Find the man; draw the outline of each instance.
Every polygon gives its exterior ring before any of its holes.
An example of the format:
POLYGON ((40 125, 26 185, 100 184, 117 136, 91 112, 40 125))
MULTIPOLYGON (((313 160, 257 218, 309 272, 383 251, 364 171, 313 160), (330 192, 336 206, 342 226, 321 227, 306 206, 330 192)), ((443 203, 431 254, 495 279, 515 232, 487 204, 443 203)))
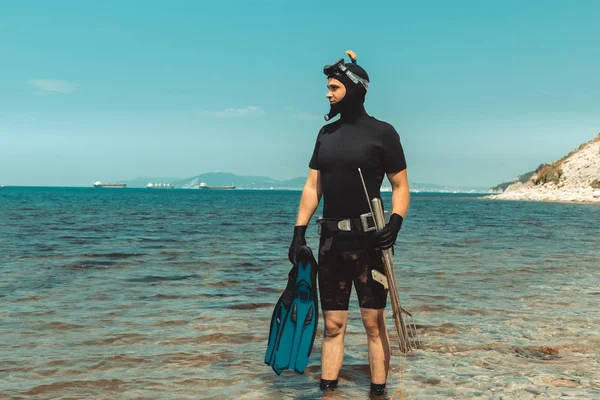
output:
POLYGON ((330 103, 330 113, 324 118, 328 120, 340 113, 340 119, 325 126, 320 130, 309 166, 309 174, 303 190, 289 255, 290 261, 295 264, 295 253, 298 246, 305 244, 305 232, 321 198, 324 198, 323 219, 319 220, 321 236, 319 250, 319 290, 325 325, 322 348, 321 375, 321 390, 336 388, 344 356, 344 336, 347 324, 349 299, 353 282, 358 295, 362 319, 368 339, 368 350, 371 378, 371 392, 377 394, 384 392, 390 361, 390 346, 384 318, 387 294, 383 286, 372 279, 371 270, 375 269, 384 274, 381 249, 392 248, 409 206, 410 197, 405 158, 398 134, 392 126, 368 115, 363 105, 369 83, 369 77, 366 71, 356 64, 356 55, 348 50, 353 64, 345 64, 343 59, 324 69, 328 80, 326 96, 330 103), (370 199, 380 196, 380 188, 385 174, 392 185, 392 212, 389 221, 381 231, 375 233, 372 218, 364 215, 371 211, 364 191, 358 168, 362 171, 370 199))

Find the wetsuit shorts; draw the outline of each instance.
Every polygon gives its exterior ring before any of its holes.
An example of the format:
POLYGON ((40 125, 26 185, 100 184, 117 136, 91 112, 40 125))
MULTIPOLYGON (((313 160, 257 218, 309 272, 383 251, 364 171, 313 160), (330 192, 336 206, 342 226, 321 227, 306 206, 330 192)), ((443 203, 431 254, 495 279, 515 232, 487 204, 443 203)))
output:
POLYGON ((360 307, 370 309, 385 309, 387 298, 387 292, 381 284, 373 280, 370 270, 375 269, 385 275, 381 251, 372 249, 368 250, 361 249, 359 250, 329 250, 323 253, 319 252, 319 268, 318 279, 321 304, 323 310, 348 310, 352 286, 353 282, 357 293, 360 307))

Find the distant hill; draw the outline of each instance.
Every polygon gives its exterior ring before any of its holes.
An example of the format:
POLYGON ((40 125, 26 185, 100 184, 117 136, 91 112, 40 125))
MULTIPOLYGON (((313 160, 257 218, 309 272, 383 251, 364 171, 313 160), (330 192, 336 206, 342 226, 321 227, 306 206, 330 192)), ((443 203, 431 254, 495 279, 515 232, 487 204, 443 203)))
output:
POLYGON ((197 188, 202 181, 209 186, 222 186, 233 185, 238 189, 302 189, 306 180, 305 176, 288 180, 279 180, 263 176, 242 176, 230 173, 216 172, 210 172, 172 182, 176 187, 187 188, 197 188))
POLYGON ((542 164, 532 173, 522 175, 523 178, 511 183, 501 194, 488 196, 493 199, 520 200, 561 201, 590 202, 600 202, 600 133, 594 139, 583 144, 561 159, 548 164, 542 164))
POLYGON ((302 189, 307 177, 302 177, 286 180, 279 180, 264 176, 242 176, 231 173, 215 172, 210 172, 186 178, 140 177, 123 181, 129 188, 145 188, 148 183, 168 183, 173 185, 177 188, 198 188, 201 182, 205 183, 209 186, 224 186, 233 185, 238 189, 302 189))
POLYGON ((118 182, 126 183, 127 187, 134 188, 145 188, 148 183, 169 183, 174 184, 172 183, 179 180, 182 178, 176 178, 170 177, 172 178, 159 177, 161 178, 153 177, 138 177, 133 179, 124 181, 120 181, 118 182))
MULTIPOLYGON (((136 188, 146 187, 149 182, 158 183, 168 183, 172 184, 177 188, 198 188, 201 182, 205 183, 209 186, 224 186, 233 185, 238 189, 258 189, 291 190, 302 190, 306 181, 306 177, 299 177, 287 180, 279 180, 264 176, 242 176, 231 173, 217 172, 209 172, 187 178, 167 178, 145 177, 136 178, 128 181, 124 181, 129 187, 136 188)), ((411 191, 416 192, 466 193, 485 193, 488 188, 476 187, 457 187, 415 182, 411 184, 411 191)), ((389 191, 392 189, 386 179, 382 186, 382 191, 389 191)))
MULTIPOLYGON (((426 183, 414 182, 410 182, 410 188, 411 192, 441 193, 486 193, 489 188, 481 187, 469 187, 455 186, 441 185, 426 183)), ((389 184, 385 179, 382 185, 382 190, 392 190, 389 184)))
POLYGON ((517 176, 513 181, 505 182, 502 183, 489 189, 490 194, 491 193, 501 193, 514 183, 520 182, 521 183, 526 183, 535 173, 535 171, 530 171, 530 172, 517 176))

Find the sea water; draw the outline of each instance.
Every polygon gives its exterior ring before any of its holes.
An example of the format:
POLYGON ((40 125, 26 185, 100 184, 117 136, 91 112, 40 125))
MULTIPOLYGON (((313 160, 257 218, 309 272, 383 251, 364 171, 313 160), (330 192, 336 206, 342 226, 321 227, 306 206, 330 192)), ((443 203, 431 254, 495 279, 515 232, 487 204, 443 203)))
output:
MULTIPOLYGON (((292 191, 221 191, 77 188, 0 188, 0 399, 320 399, 319 389, 322 318, 307 372, 302 375, 288 371, 278 376, 263 362, 272 310, 284 286, 290 265, 286 258, 301 193, 292 191)), ((413 312, 423 346, 402 363, 389 314, 388 319, 393 349, 388 395, 403 387, 406 399, 467 399, 600 398, 600 205, 489 201, 479 196, 413 194, 410 209, 399 238, 394 259, 402 306, 413 312)), ((328 399, 367 399, 369 376, 366 338, 353 291, 339 390, 323 396, 328 399)), ((308 244, 317 249, 316 227, 313 222, 307 234, 308 244)), ((384 204, 390 208, 391 196, 384 193, 384 204)))

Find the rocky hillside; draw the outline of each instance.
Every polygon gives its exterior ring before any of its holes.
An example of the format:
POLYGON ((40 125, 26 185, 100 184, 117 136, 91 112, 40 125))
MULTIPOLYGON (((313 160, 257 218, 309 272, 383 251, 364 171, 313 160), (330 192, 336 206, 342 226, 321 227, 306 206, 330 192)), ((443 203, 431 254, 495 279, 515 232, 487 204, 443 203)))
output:
POLYGON ((493 199, 520 200, 561 201, 600 202, 600 134, 592 140, 582 145, 576 150, 559 160, 548 164, 542 164, 534 172, 526 182, 517 181, 506 188, 502 194, 488 196, 493 199))

